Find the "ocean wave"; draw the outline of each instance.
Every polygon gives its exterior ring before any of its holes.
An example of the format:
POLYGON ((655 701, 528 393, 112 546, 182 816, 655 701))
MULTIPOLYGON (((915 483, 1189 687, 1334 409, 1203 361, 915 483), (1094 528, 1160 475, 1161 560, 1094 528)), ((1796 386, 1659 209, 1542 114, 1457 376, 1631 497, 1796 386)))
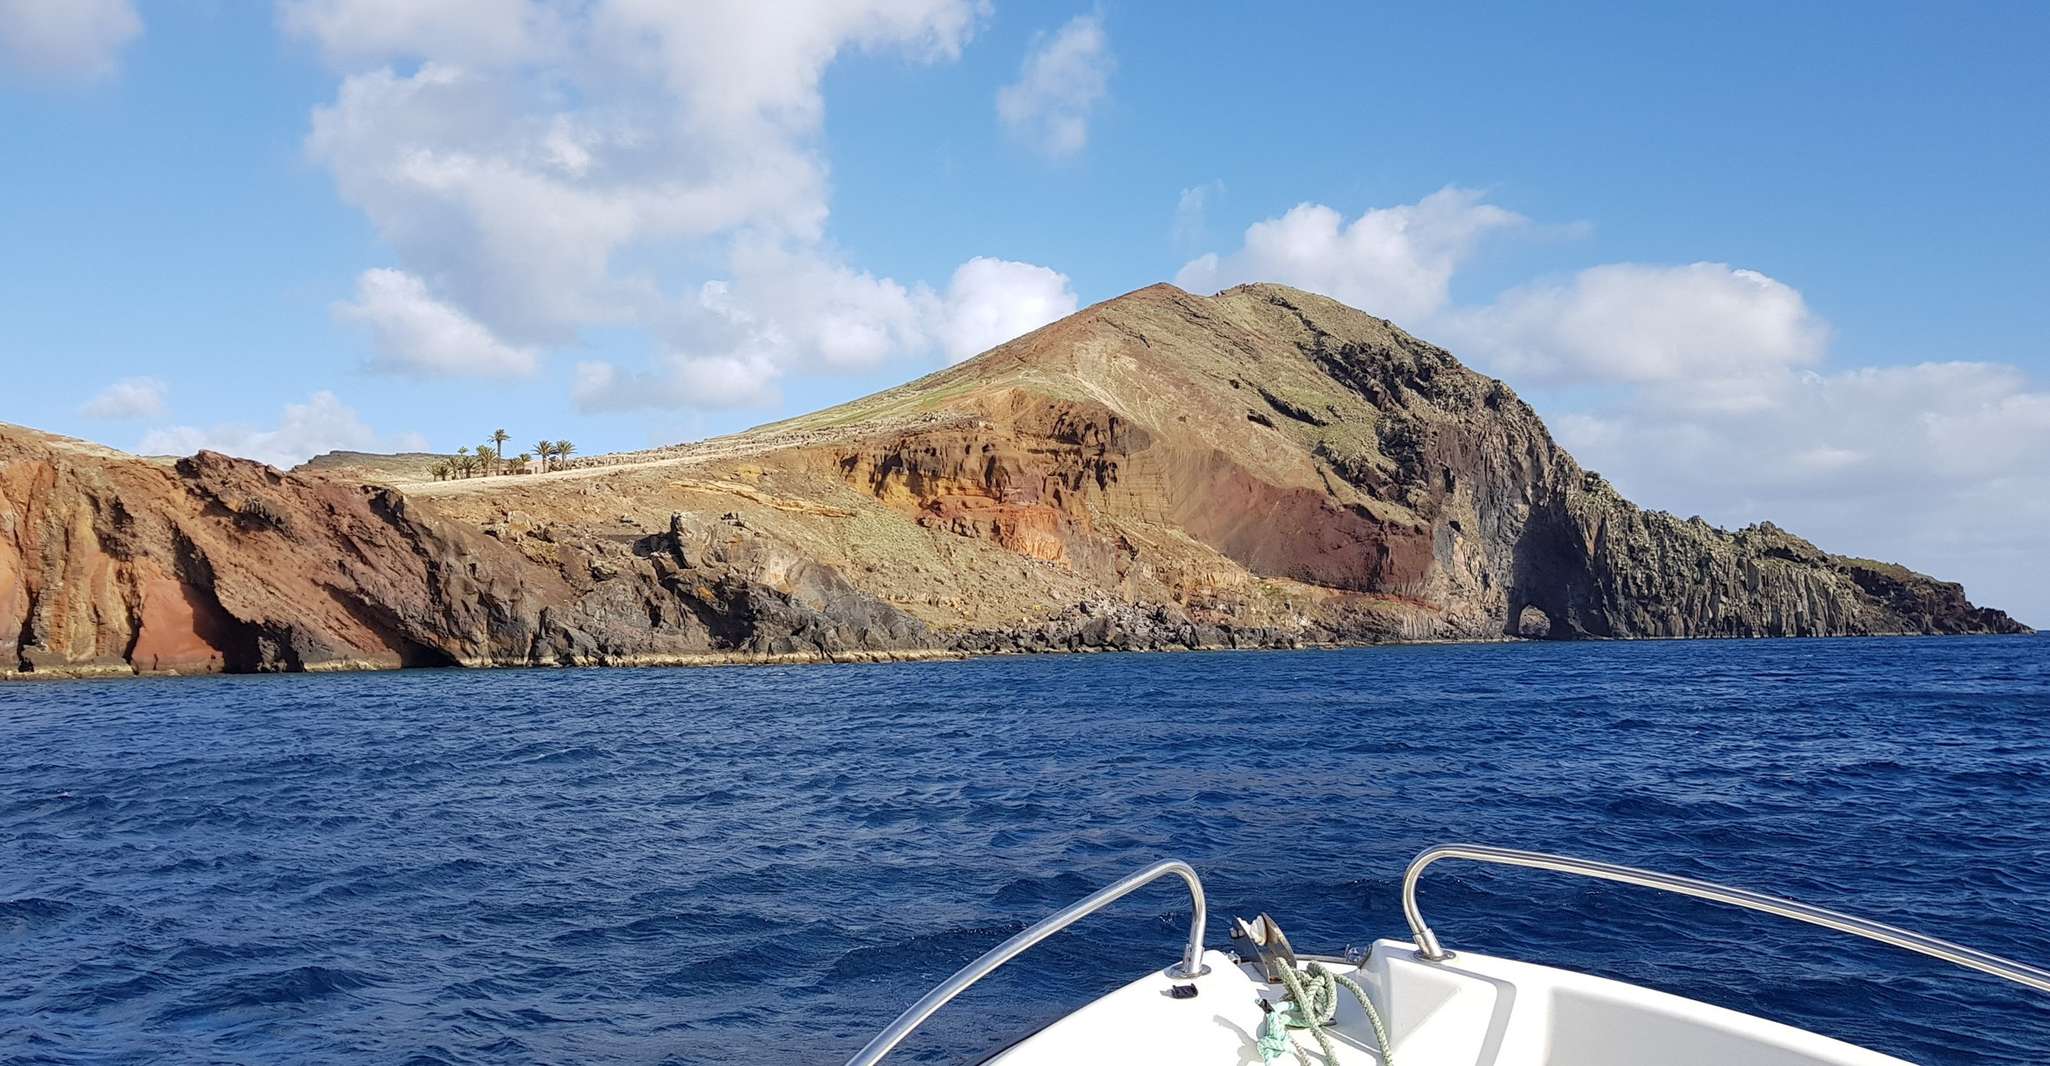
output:
MULTIPOLYGON (((2050 643, 1994 640, 1858 642, 1869 653, 1829 660, 1827 643, 1644 643, 1219 655, 993 660, 854 668, 408 674, 0 687, 0 1012, 0 1061, 709 1061, 742 1042, 780 1061, 839 1061, 946 973, 1050 911, 1161 857, 1188 859, 1206 880, 1215 947, 1230 916, 1271 912, 1305 951, 1402 934, 1399 874, 1418 849, 1450 838, 1529 846, 1728 881, 1902 923, 2031 961, 2050 961, 2050 643)), ((2044 1044, 2040 1007, 2001 989, 1799 927, 1620 886, 1449 863, 1432 868, 1423 900, 1447 942, 1623 977, 1800 1024, 1917 1061, 2020 1066, 2044 1044)), ((957 1018, 937 1017, 927 1052, 971 1061, 1004 1032, 1019 1033, 1178 953, 1186 899, 1172 880, 1146 889, 1043 944, 979 988, 957 1018)))

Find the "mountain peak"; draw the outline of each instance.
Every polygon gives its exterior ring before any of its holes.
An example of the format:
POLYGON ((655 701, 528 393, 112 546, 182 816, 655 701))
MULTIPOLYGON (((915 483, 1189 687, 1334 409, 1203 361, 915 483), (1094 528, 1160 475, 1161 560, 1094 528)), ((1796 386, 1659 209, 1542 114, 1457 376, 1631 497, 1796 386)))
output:
POLYGON ((1262 283, 1203 297, 1159 284, 1092 306, 958 365, 864 399, 730 437, 646 453, 591 457, 551 474, 432 481, 404 457, 331 456, 306 475, 213 455, 166 466, 43 434, 0 426, 0 565, 0 670, 83 673, 473 664, 657 663, 1098 648, 1287 646, 1395 640, 2025 632, 2002 612, 1971 605, 1959 587, 1896 566, 1832 554, 1767 524, 1732 532, 1636 507, 1565 453, 1513 391, 1384 320, 1305 291, 1262 283), (372 467, 385 486, 350 483, 372 467))

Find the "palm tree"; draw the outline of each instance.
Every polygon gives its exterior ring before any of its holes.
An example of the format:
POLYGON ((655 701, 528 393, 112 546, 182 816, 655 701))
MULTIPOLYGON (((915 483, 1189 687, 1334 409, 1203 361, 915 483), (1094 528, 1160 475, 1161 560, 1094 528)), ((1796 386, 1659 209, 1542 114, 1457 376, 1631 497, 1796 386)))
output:
POLYGON ((553 442, 544 439, 536 443, 535 450, 541 459, 543 473, 549 469, 549 459, 554 453, 554 447, 553 442))
POLYGON ((524 452, 518 454, 515 459, 515 472, 522 474, 531 472, 531 467, 533 456, 529 453, 524 452))
POLYGON ((471 465, 468 446, 460 446, 456 452, 455 469, 465 478, 470 477, 471 465))
POLYGON ((554 452, 558 458, 558 465, 575 452, 575 447, 571 441, 565 440, 556 440, 553 445, 554 452))
POLYGON ((491 438, 495 447, 495 457, 502 468, 503 465, 503 444, 509 440, 509 435, 503 428, 495 429, 491 438))
POLYGON ((451 472, 451 464, 446 461, 438 461, 430 467, 430 473, 438 482, 447 480, 451 472))
POLYGON ((491 458, 496 444, 488 440, 474 450, 480 467, 486 476, 492 476, 499 472, 491 458))

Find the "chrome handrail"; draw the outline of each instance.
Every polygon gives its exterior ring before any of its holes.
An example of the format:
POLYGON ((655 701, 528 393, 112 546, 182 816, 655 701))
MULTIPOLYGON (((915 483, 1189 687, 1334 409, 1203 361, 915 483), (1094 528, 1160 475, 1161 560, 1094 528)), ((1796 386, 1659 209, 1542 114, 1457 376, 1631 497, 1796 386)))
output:
POLYGON ((1193 979, 1209 971, 1201 960, 1207 919, 1204 888, 1192 867, 1178 860, 1166 860, 1145 868, 1066 907, 1008 939, 960 969, 910 1007, 850 1060, 847 1066, 872 1066, 880 1061, 936 1011, 985 976, 1044 939, 1146 885, 1172 873, 1185 881, 1192 903, 1192 919, 1182 959, 1165 972, 1174 979, 1193 979))
POLYGON ((1452 858, 1552 871, 1657 889, 1801 921, 1891 945, 1988 974, 2041 991, 2050 992, 2050 971, 1889 925, 1795 901, 1694 879, 1595 861, 1528 851, 1477 845, 1451 844, 1427 848, 1412 861, 1403 877, 1403 909, 1421 958, 1438 962, 1451 957, 1424 920, 1416 899, 1416 888, 1423 870, 1438 860, 1452 858))

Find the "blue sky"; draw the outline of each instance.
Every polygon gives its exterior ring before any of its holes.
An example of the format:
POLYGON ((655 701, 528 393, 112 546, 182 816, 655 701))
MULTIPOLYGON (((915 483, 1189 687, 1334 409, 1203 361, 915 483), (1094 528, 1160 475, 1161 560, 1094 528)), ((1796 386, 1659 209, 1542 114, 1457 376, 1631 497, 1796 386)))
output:
POLYGON ((503 424, 519 440, 569 436, 587 453, 727 432, 905 380, 1078 306, 1164 279, 1206 289, 1250 279, 1290 281, 1385 315, 1517 386, 1574 452, 1641 501, 1734 526, 1768 517, 1833 549, 1891 558, 1964 582, 1975 597, 2050 624, 2050 579, 2036 574, 2050 540, 2050 271, 2048 10, 2040 5, 1713 5, 1651 13, 1632 5, 1404 10, 1355 5, 1075 5, 929 0, 672 5, 642 0, 293 0, 275 6, 198 0, 0 0, 0 308, 1 418, 144 451, 215 446, 285 463, 326 447, 454 449, 503 424))

